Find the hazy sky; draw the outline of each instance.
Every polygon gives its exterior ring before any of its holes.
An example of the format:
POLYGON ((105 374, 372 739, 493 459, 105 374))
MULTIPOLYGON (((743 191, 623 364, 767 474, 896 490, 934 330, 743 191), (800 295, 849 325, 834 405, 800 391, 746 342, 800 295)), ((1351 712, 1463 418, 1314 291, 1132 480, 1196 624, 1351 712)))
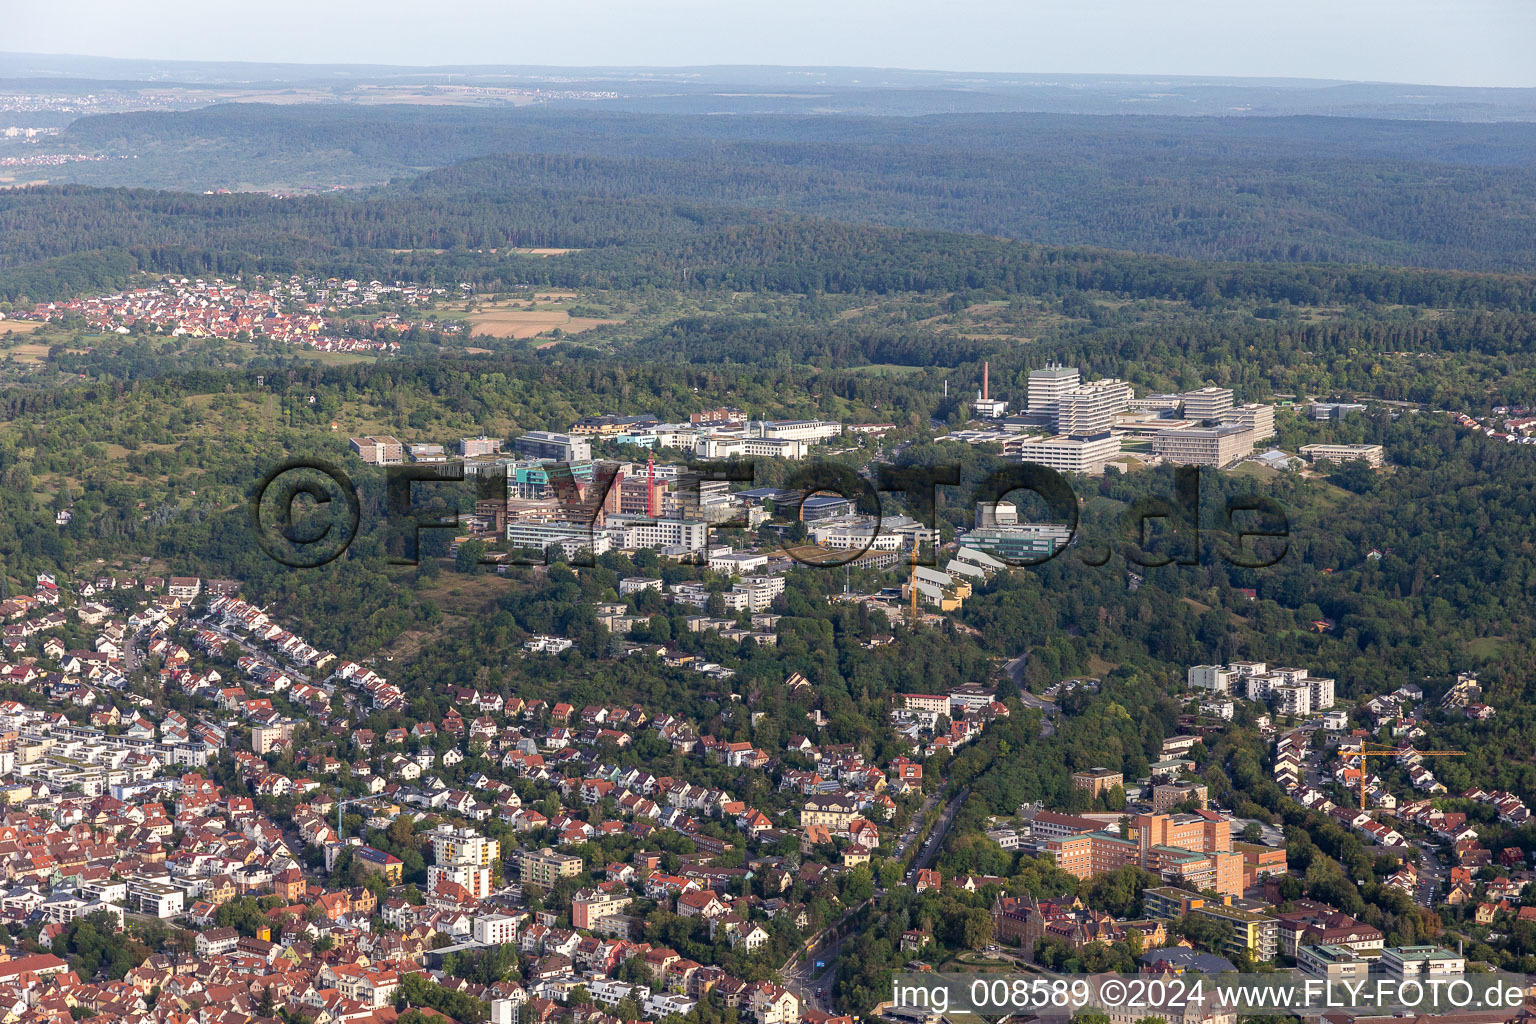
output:
POLYGON ((870 66, 1003 72, 1168 74, 1337 78, 1453 85, 1536 86, 1536 0, 879 0, 565 0, 537 3, 508 0, 267 0, 241 3, 196 0, 4 0, 0 50, 125 57, 346 63, 626 65, 763 64, 870 66))

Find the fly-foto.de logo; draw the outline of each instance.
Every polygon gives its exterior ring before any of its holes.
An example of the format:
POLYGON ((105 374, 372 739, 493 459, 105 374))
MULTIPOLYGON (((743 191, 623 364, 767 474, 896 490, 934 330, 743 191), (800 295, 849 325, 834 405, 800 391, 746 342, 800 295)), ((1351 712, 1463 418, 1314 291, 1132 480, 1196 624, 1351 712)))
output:
MULTIPOLYGON (((988 552, 1009 567, 1041 565, 1069 553, 1085 566, 1102 567, 1118 554, 1133 566, 1198 565, 1212 556, 1236 568, 1257 569, 1275 565, 1289 552, 1290 522, 1279 502, 1266 495, 1233 495, 1206 509, 1198 467, 1176 467, 1171 494, 1143 496, 1129 503, 1116 522, 1083 529, 1080 501, 1068 478, 1051 468, 1030 462, 1000 467, 971 487, 965 503, 982 509, 1028 493, 1042 503, 1057 538, 1048 551, 1023 558, 995 548, 988 552)), ((550 462, 540 466, 542 503, 536 521, 510 523, 497 532, 515 555, 500 564, 592 564, 593 555, 611 549, 656 548, 702 560, 719 530, 748 530, 761 524, 745 513, 720 515, 725 485, 755 483, 755 465, 750 461, 690 462, 672 469, 664 512, 657 499, 655 478, 644 480, 643 512, 621 512, 626 464, 550 462), (527 550, 539 550, 539 558, 518 557, 527 550)), ((804 522, 807 501, 834 497, 861 511, 859 529, 832 548, 790 542, 796 531, 778 530, 777 552, 809 568, 836 568, 856 562, 872 550, 899 549, 904 564, 936 565, 938 495, 962 487, 960 466, 878 466, 871 477, 838 463, 811 462, 799 467, 775 492, 774 514, 782 520, 804 522), (899 494, 910 528, 900 537, 883 531, 885 494, 899 494)), ((247 516, 264 553, 293 568, 317 568, 342 556, 359 537, 363 508, 354 481, 338 467, 320 460, 291 459, 273 468, 255 484, 247 516)), ((473 483, 477 508, 508 508, 508 467, 492 466, 467 477, 463 464, 385 466, 385 537, 381 554, 391 564, 416 565, 424 530, 466 531, 466 520, 455 510, 427 515, 417 500, 434 485, 473 483)))

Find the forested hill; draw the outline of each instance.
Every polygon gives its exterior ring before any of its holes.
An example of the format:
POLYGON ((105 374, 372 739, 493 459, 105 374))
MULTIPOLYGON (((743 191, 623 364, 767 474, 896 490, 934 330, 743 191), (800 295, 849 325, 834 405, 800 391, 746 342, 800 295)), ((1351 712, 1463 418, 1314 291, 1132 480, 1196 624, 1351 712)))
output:
POLYGON ((1095 291, 1208 304, 1235 299, 1251 302, 1370 302, 1526 312, 1536 306, 1536 281, 1530 277, 1312 264, 1219 263, 1094 249, 1027 245, 987 236, 850 224, 698 201, 596 195, 572 164, 572 193, 523 184, 500 160, 357 201, 326 196, 284 200, 254 195, 195 195, 69 186, 0 191, 0 300, 25 303, 120 286, 136 271, 195 275, 298 272, 391 280, 614 287, 657 285, 805 293, 876 293, 986 290, 1001 295, 1095 291), (547 246, 579 249, 552 260, 508 254, 508 246, 547 246))
POLYGON ((1033 114, 944 115, 913 118, 757 116, 723 117, 323 105, 294 108, 240 104, 183 113, 117 115, 79 119, 59 143, 64 149, 134 157, 49 170, 89 183, 263 190, 278 186, 372 183, 468 161, 397 188, 412 194, 511 187, 550 196, 655 197, 795 212, 846 221, 983 233, 1046 244, 1092 245, 1205 259, 1335 261, 1488 270, 1536 270, 1536 125, 1487 125, 1329 118, 1240 118, 1098 117, 1033 114))

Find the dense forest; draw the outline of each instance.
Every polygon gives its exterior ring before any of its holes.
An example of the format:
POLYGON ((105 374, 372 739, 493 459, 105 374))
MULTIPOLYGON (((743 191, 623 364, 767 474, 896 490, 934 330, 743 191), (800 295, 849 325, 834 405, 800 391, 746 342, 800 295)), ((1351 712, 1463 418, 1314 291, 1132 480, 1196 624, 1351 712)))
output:
POLYGON ((1494 270, 1535 269, 1536 180, 1530 170, 1536 127, 1326 118, 1075 117, 1043 114, 971 114, 911 118, 755 116, 728 118, 619 113, 237 104, 189 112, 111 115, 78 119, 60 141, 65 148, 134 156, 65 170, 88 182, 200 190, 227 187, 262 190, 290 183, 380 182, 467 161, 395 188, 423 194, 462 185, 512 187, 534 206, 559 197, 681 200, 885 225, 973 232, 1051 245, 1089 245, 1218 260, 1316 260, 1494 270))

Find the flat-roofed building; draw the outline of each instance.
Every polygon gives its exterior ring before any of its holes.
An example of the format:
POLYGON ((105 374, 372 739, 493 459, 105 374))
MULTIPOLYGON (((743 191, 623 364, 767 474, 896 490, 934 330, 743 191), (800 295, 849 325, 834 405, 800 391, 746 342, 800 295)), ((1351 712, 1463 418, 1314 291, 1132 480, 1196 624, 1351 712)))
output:
POLYGON ((1123 380, 1110 378, 1079 385, 1065 390, 1057 398, 1056 429, 1058 433, 1078 438, 1097 437, 1108 431, 1113 424, 1115 415, 1127 409, 1131 395, 1131 386, 1123 380))
POLYGON ((350 437, 350 448, 364 462, 373 465, 399 465, 403 463, 404 448, 401 442, 392 435, 350 437))
POLYGON ((1219 414, 1218 421, 1224 424, 1234 424, 1252 429, 1254 443, 1270 439, 1275 435, 1274 420, 1274 406, 1266 404, 1248 403, 1233 408, 1219 414))
POLYGON ((581 857, 557 852, 551 848, 547 847, 540 850, 523 852, 520 862, 520 878, 524 885, 544 889, 552 888, 560 879, 577 876, 582 871, 583 861, 581 857))
POLYGON ((1252 455, 1254 436, 1250 429, 1234 424, 1159 432, 1153 439, 1154 452, 1169 462, 1180 465, 1221 467, 1252 455))
POLYGON ((1464 975, 1466 963, 1464 956, 1436 946, 1417 945, 1415 946, 1383 947, 1379 962, 1381 971, 1387 975, 1402 978, 1441 977, 1464 975))
POLYGON ((1072 777, 1074 790, 1088 791, 1090 798, 1096 797, 1101 793, 1107 792, 1117 786, 1123 787, 1124 781, 1123 773, 1106 768, 1099 767, 1086 770, 1073 772, 1072 777))
POLYGON ((1067 391, 1081 384, 1081 374, 1078 368, 1052 364, 1037 370, 1030 371, 1028 385, 1028 408, 1031 413, 1043 413, 1049 416, 1053 425, 1059 408, 1059 398, 1067 391))
POLYGON ((1227 905, 1206 903, 1190 910, 1191 914, 1208 917, 1232 926, 1232 937, 1224 952, 1233 953, 1245 952, 1255 961, 1269 961, 1274 959, 1278 951, 1278 919, 1270 915, 1227 905))
POLYGON ((529 431, 514 441, 514 449, 519 456, 532 459, 545 459, 568 462, 589 461, 592 457, 590 441, 584 437, 545 431, 529 431))
POLYGON ((1305 974, 1334 981, 1359 981, 1368 977, 1372 961, 1360 955, 1355 951, 1343 946, 1326 944, 1300 947, 1293 953, 1299 969, 1305 974))
POLYGON ((1070 542, 1073 533, 1066 527, 1052 524, 1019 524, 1007 526, 979 527, 956 538, 965 546, 1007 559, 1026 562, 1046 559, 1070 542))
POLYGON ((1300 447, 1300 453, 1311 462, 1321 462, 1342 463, 1356 460, 1365 462, 1372 467, 1379 468, 1383 463, 1383 446, 1376 444, 1310 444, 1300 447))
POLYGON ((1187 677, 1189 686, 1194 689, 1207 690, 1221 694, 1230 694, 1232 690, 1232 681, 1239 673, 1233 668, 1215 665, 1199 665, 1190 667, 1187 677))
POLYGON ((1208 806, 1208 788, 1205 784, 1191 781, 1181 781, 1156 785, 1153 790, 1153 809, 1155 814, 1164 814, 1185 803, 1194 801, 1201 810, 1208 806))
POLYGON ((1183 413, 1186 418, 1198 420, 1215 420, 1234 406, 1232 389, 1208 386, 1182 394, 1183 413))
POLYGON ((1072 835, 1098 831, 1102 829, 1103 823, 1094 819, 1048 811, 1040 811, 1031 819, 1031 834, 1038 846, 1041 842, 1072 835))
POLYGON ((1058 471, 1093 476, 1102 474, 1107 463, 1121 453, 1121 439, 1111 433, 1099 437, 1083 439, 1059 435, 1042 438, 1024 438, 1007 446, 1010 453, 1018 455, 1021 461, 1041 465, 1058 471))
POLYGON ((464 437, 459 442, 459 454, 466 458, 470 458, 500 453, 503 449, 504 439, 481 435, 474 437, 464 437))
POLYGON ((443 446, 439 444, 429 443, 406 444, 406 449, 415 463, 427 464, 442 463, 447 461, 447 455, 443 446))

